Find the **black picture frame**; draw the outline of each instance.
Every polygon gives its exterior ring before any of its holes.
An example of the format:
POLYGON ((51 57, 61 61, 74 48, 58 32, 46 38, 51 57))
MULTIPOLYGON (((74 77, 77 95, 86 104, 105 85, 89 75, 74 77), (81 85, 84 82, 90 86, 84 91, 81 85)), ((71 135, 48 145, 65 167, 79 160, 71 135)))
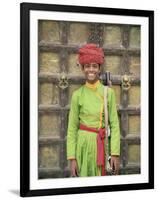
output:
POLYGON ((134 190, 143 189, 154 189, 154 11, 145 10, 123 9, 96 7, 73 6, 71 5, 57 5, 47 4, 25 3, 21 3, 20 6, 20 63, 21 70, 20 75, 21 78, 20 81, 20 131, 21 132, 20 137, 20 196, 25 197, 32 196, 55 195, 67 194, 84 193, 102 192, 115 191, 134 190), (149 96, 147 97, 149 101, 149 112, 148 121, 149 125, 148 136, 149 140, 148 142, 149 148, 148 175, 149 177, 147 182, 111 185, 97 185, 82 187, 57 188, 41 189, 31 189, 30 186, 30 13, 32 10, 41 11, 46 11, 53 12, 57 11, 63 13, 63 12, 74 13, 79 13, 100 14, 105 15, 128 16, 132 16, 145 17, 149 20, 148 25, 149 23, 148 30, 149 30, 148 37, 149 50, 148 61, 149 72, 148 76, 149 82, 148 81, 149 96))

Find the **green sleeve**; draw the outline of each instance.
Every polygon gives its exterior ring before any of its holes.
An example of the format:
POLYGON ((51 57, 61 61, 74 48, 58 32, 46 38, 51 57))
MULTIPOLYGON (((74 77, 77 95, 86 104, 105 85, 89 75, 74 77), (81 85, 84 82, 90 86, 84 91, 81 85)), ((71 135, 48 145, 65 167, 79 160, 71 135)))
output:
POLYGON ((76 155, 76 146, 77 134, 79 126, 79 111, 78 96, 76 92, 74 92, 72 96, 70 109, 68 122, 67 137, 67 159, 73 159, 76 157, 75 153, 76 155))
POLYGON ((108 104, 109 120, 109 124, 111 135, 110 141, 110 145, 111 149, 110 148, 111 154, 112 155, 120 155, 120 132, 118 116, 117 112, 115 96, 114 90, 110 88, 108 88, 108 104))

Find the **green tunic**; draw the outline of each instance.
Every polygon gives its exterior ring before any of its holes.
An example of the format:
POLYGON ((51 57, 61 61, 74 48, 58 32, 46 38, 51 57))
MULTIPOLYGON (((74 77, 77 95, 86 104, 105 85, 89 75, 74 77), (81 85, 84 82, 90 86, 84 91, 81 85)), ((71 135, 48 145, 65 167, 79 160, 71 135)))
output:
MULTIPOLYGON (((89 127, 98 128, 104 127, 104 86, 99 82, 92 84, 87 83, 74 92, 72 96, 69 117, 67 137, 67 159, 76 159, 78 164, 79 176, 97 176, 101 175, 101 169, 97 165, 97 134, 93 132, 84 131, 79 129, 79 123, 83 124, 89 127)), ((109 125, 111 134, 110 139, 110 149, 111 155, 120 155, 120 134, 118 118, 115 99, 115 95, 113 89, 108 88, 108 105, 109 125)))

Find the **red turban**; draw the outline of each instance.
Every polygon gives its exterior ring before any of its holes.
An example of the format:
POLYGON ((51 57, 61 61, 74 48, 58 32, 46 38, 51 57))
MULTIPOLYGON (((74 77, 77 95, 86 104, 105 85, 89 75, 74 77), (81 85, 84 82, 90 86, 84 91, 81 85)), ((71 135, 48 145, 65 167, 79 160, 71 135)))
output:
POLYGON ((104 53, 102 49, 102 48, 97 47, 97 45, 95 44, 87 44, 85 45, 79 49, 79 63, 82 64, 96 63, 101 64, 104 62, 104 53))

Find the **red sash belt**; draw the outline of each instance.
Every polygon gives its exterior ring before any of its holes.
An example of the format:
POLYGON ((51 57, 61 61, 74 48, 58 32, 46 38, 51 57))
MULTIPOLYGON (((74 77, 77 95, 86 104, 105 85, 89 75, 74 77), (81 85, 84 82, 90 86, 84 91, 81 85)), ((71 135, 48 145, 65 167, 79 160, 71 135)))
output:
POLYGON ((105 131, 105 127, 104 129, 102 128, 99 129, 88 127, 82 124, 80 124, 80 130, 84 130, 86 131, 93 132, 97 133, 97 165, 102 167, 102 176, 106 175, 105 174, 105 150, 104 145, 105 131))

